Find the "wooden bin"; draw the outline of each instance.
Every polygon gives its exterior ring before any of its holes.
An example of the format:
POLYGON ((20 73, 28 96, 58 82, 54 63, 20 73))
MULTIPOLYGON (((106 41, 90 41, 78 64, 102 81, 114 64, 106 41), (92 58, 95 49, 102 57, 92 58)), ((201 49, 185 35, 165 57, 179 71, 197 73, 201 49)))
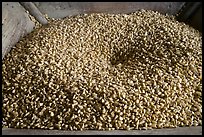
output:
MULTIPOLYGON (((35 23, 29 18, 29 14, 35 17, 40 23, 45 24, 47 23, 45 17, 44 19, 43 14, 47 14, 50 18, 63 18, 63 17, 75 15, 83 13, 129 13, 134 12, 140 9, 144 9, 158 11, 164 14, 166 13, 172 15, 178 14, 178 20, 183 21, 188 23, 197 29, 202 30, 202 8, 201 3, 171 2, 33 2, 3 2, 2 5, 2 59, 19 40, 22 36, 23 37, 29 33, 34 29, 35 23), (29 13, 25 11, 29 9, 29 13)), ((33 134, 37 135, 42 134, 75 134, 82 134, 86 135, 91 134, 113 134, 117 135, 121 134, 125 135, 132 134, 134 135, 143 134, 141 135, 148 134, 202 134, 202 126, 198 127, 181 127, 170 129, 163 129, 143 130, 121 131, 123 130, 105 131, 95 131, 91 130, 85 131, 69 131, 53 130, 21 129, 3 128, 2 133, 6 135, 11 134, 33 134)))

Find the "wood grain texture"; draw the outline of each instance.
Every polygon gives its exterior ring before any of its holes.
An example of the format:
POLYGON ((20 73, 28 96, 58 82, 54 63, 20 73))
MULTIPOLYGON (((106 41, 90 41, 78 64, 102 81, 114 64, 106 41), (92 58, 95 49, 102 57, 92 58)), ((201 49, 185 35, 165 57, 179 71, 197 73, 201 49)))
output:
POLYGON ((23 7, 17 2, 2 2, 2 60, 4 57, 10 50, 19 40, 19 39, 32 31, 35 25, 34 22, 32 22, 28 16, 28 15, 23 7))

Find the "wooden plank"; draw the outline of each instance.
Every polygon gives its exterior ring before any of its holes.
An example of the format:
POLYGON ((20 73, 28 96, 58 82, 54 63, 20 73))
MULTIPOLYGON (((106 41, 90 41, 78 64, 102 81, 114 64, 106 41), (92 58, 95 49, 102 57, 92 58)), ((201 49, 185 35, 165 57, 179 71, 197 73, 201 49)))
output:
POLYGON ((33 2, 43 14, 47 14, 49 16, 47 17, 56 18, 61 18, 74 15, 86 13, 102 13, 100 12, 107 13, 127 13, 134 12, 140 9, 152 10, 161 12, 162 13, 167 13, 171 15, 175 15, 181 8, 184 4, 186 2, 124 2, 75 2, 33 2))
POLYGON ((2 130, 2 135, 202 135, 202 126, 197 126, 199 127, 186 127, 168 128, 161 129, 145 130, 129 130, 131 131, 123 130, 104 131, 94 130, 78 131, 74 131, 56 130, 49 130, 31 129, 22 129, 4 128, 2 130))
POLYGON ((35 25, 34 22, 32 22, 28 16, 28 15, 23 7, 17 2, 2 2, 2 60, 4 57, 10 50, 19 40, 19 39, 32 31, 35 25))
POLYGON ((49 22, 46 20, 46 19, 38 9, 32 2, 20 2, 20 3, 25 9, 29 11, 30 15, 34 16, 36 19, 37 20, 42 24, 45 25, 49 22))

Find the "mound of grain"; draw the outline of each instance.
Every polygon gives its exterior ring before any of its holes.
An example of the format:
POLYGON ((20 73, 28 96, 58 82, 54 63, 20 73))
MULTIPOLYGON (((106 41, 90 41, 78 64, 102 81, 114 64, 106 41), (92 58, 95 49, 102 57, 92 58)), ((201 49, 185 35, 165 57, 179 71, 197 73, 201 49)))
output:
POLYGON ((197 126, 202 124, 202 49, 202 38, 200 33, 196 30, 183 23, 180 23, 170 16, 162 15, 157 12, 143 10, 129 14, 85 14, 54 21, 47 25, 35 30, 34 32, 21 40, 8 54, 3 61, 2 83, 3 89, 3 120, 6 127, 76 130, 94 129, 103 130, 126 129, 138 129, 161 128, 183 126, 197 126))

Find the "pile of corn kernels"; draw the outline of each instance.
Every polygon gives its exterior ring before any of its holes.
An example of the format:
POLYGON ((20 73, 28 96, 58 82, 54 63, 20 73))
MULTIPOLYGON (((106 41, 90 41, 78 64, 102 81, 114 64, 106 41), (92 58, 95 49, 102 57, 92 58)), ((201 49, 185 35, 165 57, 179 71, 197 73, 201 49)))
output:
POLYGON ((166 128, 171 128, 181 126, 197 126, 202 125, 202 34, 193 28, 183 23, 178 22, 172 16, 164 15, 154 11, 142 10, 134 13, 126 14, 118 14, 96 13, 79 15, 58 20, 54 20, 47 25, 36 29, 30 34, 19 41, 16 45, 4 58, 2 68, 2 85, 3 107, 2 107, 4 126, 11 128, 30 128, 51 129, 74 130, 85 130, 90 129, 103 130, 126 129, 124 130, 139 129, 166 128))

